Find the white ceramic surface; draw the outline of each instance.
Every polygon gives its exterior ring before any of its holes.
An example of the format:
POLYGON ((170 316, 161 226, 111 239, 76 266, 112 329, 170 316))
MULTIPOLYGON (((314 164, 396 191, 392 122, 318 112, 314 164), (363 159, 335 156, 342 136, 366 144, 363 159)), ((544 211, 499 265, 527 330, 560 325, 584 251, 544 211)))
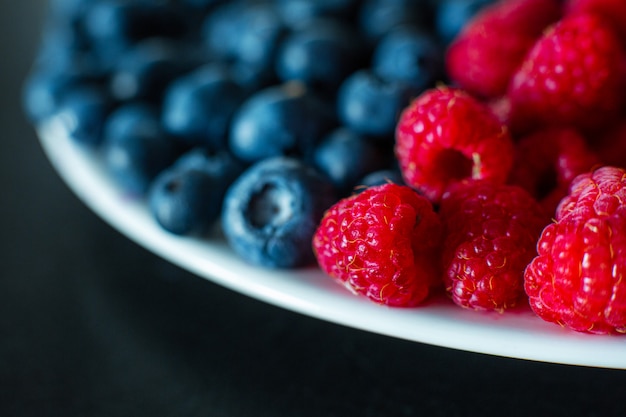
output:
POLYGON ((540 320, 528 308, 504 313, 480 313, 461 309, 445 299, 436 300, 417 308, 407 309, 379 306, 366 299, 353 295, 315 268, 293 271, 267 270, 246 264, 234 255, 223 240, 211 241, 175 236, 163 231, 151 218, 143 202, 124 197, 110 180, 93 154, 74 145, 53 122, 38 130, 42 146, 56 170, 74 192, 96 213, 128 237, 167 260, 197 275, 247 295, 296 312, 343 325, 403 339, 445 347, 508 357, 575 365, 626 369, 626 336, 602 336, 577 333, 540 320))

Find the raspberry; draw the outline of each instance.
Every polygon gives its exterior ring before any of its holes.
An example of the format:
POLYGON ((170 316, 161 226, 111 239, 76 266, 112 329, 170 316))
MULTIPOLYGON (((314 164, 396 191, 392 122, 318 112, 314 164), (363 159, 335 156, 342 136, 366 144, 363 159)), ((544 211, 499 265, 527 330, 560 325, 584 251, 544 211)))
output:
POLYGON ((410 104, 402 113, 396 131, 396 153, 406 184, 416 188, 434 203, 438 202, 448 186, 467 178, 486 179, 501 183, 505 182, 513 162, 513 143, 506 126, 502 124, 486 105, 481 103, 462 90, 446 87, 427 90, 410 104))
POLYGON ((534 199, 522 188, 511 185, 500 185, 485 181, 469 180, 450 188, 442 200, 440 214, 444 227, 445 236, 442 257, 446 290, 456 305, 476 310, 491 310, 502 311, 517 304, 524 297, 523 282, 523 272, 529 261, 536 255, 535 246, 541 231, 548 221, 542 209, 534 199))
POLYGON ((595 165, 599 164, 599 159, 595 153, 590 150, 583 136, 575 130, 570 128, 547 128, 521 138, 516 144, 516 151, 515 162, 508 182, 520 186, 529 192, 540 202, 548 214, 553 214, 559 201, 567 194, 571 181, 578 175, 591 170, 595 165))
POLYGON ((595 13, 601 16, 610 25, 612 29, 618 33, 622 41, 626 42, 626 2, 623 0, 566 0, 563 7, 566 15, 575 15, 589 13, 595 13))
POLYGON ((439 252, 442 231, 441 224, 429 201, 408 187, 395 184, 385 184, 368 188, 362 192, 339 201, 326 212, 313 238, 313 246, 319 265, 323 271, 355 293, 367 296, 375 302, 392 306, 410 307, 421 303, 440 279, 439 252))
POLYGON ((514 126, 532 127, 557 124, 578 127, 588 130, 595 129, 608 123, 616 117, 624 101, 624 80, 626 80, 626 56, 615 33, 605 24, 604 20, 594 15, 583 14, 564 18, 549 28, 529 52, 520 68, 513 77, 507 93, 511 100, 511 109, 514 126))
POLYGON ((602 334, 611 333, 626 333, 626 282, 623 278, 626 272, 626 205, 621 202, 626 201, 626 170, 618 168, 605 166, 590 173, 580 175, 573 181, 570 193, 563 201, 557 212, 556 222, 549 225, 543 232, 538 243, 538 255, 530 263, 525 272, 525 290, 529 297, 531 308, 543 319, 578 331, 602 334))
POLYGON ((449 47, 446 56, 446 65, 449 75, 457 85, 475 95, 486 98, 498 97, 505 93, 510 79, 521 63, 526 54, 546 27, 560 18, 561 10, 558 0, 501 0, 482 9, 466 26, 449 47))

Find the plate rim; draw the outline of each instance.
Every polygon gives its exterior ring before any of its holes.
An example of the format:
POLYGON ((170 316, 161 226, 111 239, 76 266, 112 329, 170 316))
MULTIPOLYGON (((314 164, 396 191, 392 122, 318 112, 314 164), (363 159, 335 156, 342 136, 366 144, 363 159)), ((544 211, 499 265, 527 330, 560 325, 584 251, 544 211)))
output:
POLYGON ((200 277, 255 299, 301 314, 345 326, 382 335, 435 346, 504 357, 559 364, 618 369, 626 369, 626 335, 592 335, 575 332, 541 320, 527 308, 516 309, 502 314, 477 312, 463 309, 444 299, 435 299, 415 308, 398 308, 382 306, 347 291, 315 267, 292 270, 278 270, 250 265, 235 255, 222 238, 212 240, 172 235, 162 229, 150 215, 144 202, 124 195, 107 174, 92 148, 80 146, 69 138, 58 119, 53 118, 35 127, 41 147, 56 172, 79 199, 97 215, 123 235, 162 258, 200 277))

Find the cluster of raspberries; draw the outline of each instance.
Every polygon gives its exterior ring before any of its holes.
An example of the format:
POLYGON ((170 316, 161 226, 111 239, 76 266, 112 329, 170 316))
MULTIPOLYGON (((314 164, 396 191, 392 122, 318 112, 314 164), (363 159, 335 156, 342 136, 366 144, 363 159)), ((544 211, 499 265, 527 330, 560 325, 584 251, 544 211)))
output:
POLYGON ((594 333, 626 333, 626 151, 626 0, 501 0, 478 12, 447 49, 446 66, 451 83, 423 92, 401 113, 396 131, 395 151, 404 182, 374 186, 340 201, 327 211, 315 234, 312 244, 321 269, 351 290, 384 305, 409 307, 419 305, 435 292, 444 291, 458 306, 476 310, 501 311, 526 302, 540 318, 579 331, 594 333))

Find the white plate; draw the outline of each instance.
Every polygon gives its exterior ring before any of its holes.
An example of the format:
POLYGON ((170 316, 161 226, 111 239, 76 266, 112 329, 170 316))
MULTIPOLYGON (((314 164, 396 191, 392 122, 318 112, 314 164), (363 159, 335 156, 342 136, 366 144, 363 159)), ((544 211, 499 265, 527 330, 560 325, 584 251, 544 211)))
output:
POLYGON ((294 271, 268 270, 249 265, 241 261, 227 246, 223 240, 211 241, 175 236, 163 231, 151 218, 143 202, 124 197, 108 177, 97 159, 88 151, 75 146, 52 122, 38 130, 42 145, 51 162, 68 185, 92 210, 128 237, 167 260, 200 276, 247 295, 296 312, 343 325, 407 340, 463 350, 516 358, 567 364, 626 369, 626 336, 602 336, 577 333, 543 321, 527 309, 503 313, 480 313, 459 308, 446 299, 435 300, 421 307, 409 309, 384 307, 352 294, 315 268, 294 271))

